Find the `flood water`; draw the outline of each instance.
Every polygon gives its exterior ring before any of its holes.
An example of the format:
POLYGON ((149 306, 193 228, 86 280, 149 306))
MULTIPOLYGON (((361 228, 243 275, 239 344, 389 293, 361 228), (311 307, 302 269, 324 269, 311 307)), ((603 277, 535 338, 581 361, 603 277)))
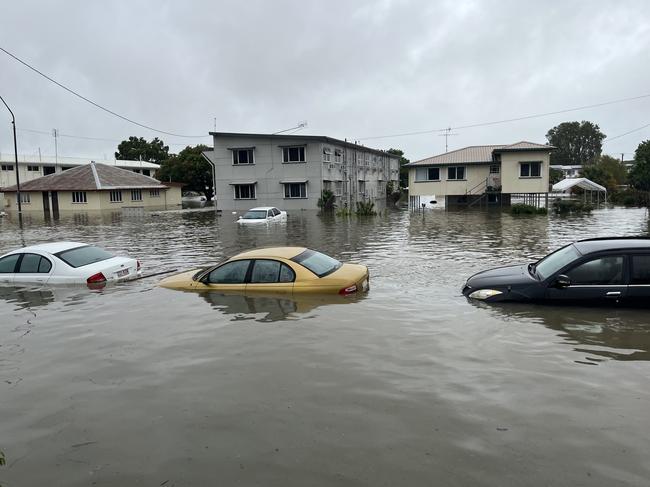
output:
POLYGON ((53 223, 27 217, 23 231, 7 218, 0 220, 0 253, 28 244, 66 239, 90 242, 140 258, 147 272, 195 267, 252 247, 276 245, 304 245, 371 268, 371 290, 365 297, 335 302, 185 293, 156 287, 158 276, 97 291, 72 288, 0 288, 0 450, 6 454, 6 466, 0 466, 1 486, 205 486, 209 485, 278 486, 648 486, 650 477, 650 313, 640 310, 564 308, 523 305, 485 306, 469 303, 459 292, 466 277, 486 267, 532 260, 569 241, 592 236, 649 234, 646 209, 601 209, 588 216, 515 217, 499 212, 396 211, 370 219, 325 218, 310 212, 290 214, 287 224, 242 227, 234 223, 232 215, 216 216, 214 212, 166 213, 129 218, 116 215, 68 217, 53 223))

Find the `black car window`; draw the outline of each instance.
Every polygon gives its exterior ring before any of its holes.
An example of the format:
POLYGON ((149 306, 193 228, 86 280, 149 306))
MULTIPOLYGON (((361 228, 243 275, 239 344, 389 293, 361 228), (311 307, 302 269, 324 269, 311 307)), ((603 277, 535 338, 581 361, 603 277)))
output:
POLYGON ((47 259, 43 259, 40 255, 34 254, 24 254, 23 258, 19 266, 18 273, 31 273, 48 272, 51 265, 44 271, 40 271, 41 260, 48 262, 47 259))
POLYGON ((252 283, 284 283, 293 282, 295 279, 295 272, 286 265, 278 261, 261 259, 255 261, 250 281, 252 283))
POLYGON ((630 284, 650 284, 650 255, 636 255, 632 257, 632 274, 630 284))
POLYGON ((49 273, 52 267, 52 265, 48 258, 42 257, 41 258, 38 270, 39 273, 49 273))
POLYGON ((621 256, 611 256, 591 260, 577 266, 572 269, 567 273, 572 285, 604 285, 623 284, 624 258, 621 256))
POLYGON ((208 279, 208 283, 213 284, 244 284, 249 265, 251 261, 249 260, 238 260, 240 261, 235 261, 224 264, 210 272, 208 279))
POLYGON ((0 259, 0 273, 14 273, 15 271, 16 264, 21 254, 13 254, 0 259))
POLYGON ((542 280, 554 274, 564 267, 581 256, 574 246, 570 244, 550 254, 535 264, 535 270, 542 280))
POLYGON ((323 277, 335 271, 341 267, 342 263, 333 258, 319 252, 308 249, 291 259, 291 260, 305 267, 319 277, 323 277))
POLYGON ((268 210, 267 213, 267 217, 273 217, 274 215, 272 211, 273 210, 268 210))
POLYGON ((272 211, 274 216, 277 216, 281 213, 280 212, 277 208, 273 208, 272 211))

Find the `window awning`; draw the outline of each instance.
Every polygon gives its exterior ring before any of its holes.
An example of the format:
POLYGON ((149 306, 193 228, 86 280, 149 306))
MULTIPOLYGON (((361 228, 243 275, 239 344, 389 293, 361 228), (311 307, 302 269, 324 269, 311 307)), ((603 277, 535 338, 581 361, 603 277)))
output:
POLYGON ((280 181, 280 184, 295 184, 306 183, 309 181, 306 179, 291 179, 287 180, 284 180, 280 181))
POLYGON ((241 150, 254 150, 255 148, 255 146, 250 146, 246 147, 229 147, 226 149, 232 151, 241 150))
POLYGON ((606 188, 586 178, 566 178, 552 186, 552 192, 564 192, 574 187, 579 187, 582 189, 589 191, 594 191, 607 192, 606 188))
POLYGON ((258 182, 256 181, 232 181, 234 182, 230 182, 229 185, 248 185, 255 184, 258 182))

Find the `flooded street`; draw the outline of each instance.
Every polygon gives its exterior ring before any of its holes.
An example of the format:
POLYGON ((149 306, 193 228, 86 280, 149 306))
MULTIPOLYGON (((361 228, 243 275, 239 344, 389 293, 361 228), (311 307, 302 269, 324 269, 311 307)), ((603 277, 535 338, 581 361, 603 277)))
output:
POLYGON ((598 209, 589 216, 512 217, 509 213, 469 211, 394 212, 368 219, 322 217, 312 212, 292 212, 286 224, 247 226, 235 225, 233 215, 210 212, 149 214, 143 217, 77 215, 52 222, 26 218, 23 231, 7 218, 0 220, 0 254, 18 247, 46 241, 80 240, 141 259, 147 273, 170 269, 183 270, 215 262, 244 249, 274 245, 306 245, 347 262, 365 263, 372 273, 368 295, 349 300, 299 299, 186 293, 156 287, 157 276, 96 291, 76 288, 0 288, 0 447, 8 462, 0 468, 1 486, 205 486, 203 485, 354 486, 579 486, 650 485, 650 323, 648 310, 561 308, 521 305, 488 306, 469 303, 459 291, 467 276, 487 267, 535 259, 572 240, 597 236, 649 234, 646 209, 598 209))

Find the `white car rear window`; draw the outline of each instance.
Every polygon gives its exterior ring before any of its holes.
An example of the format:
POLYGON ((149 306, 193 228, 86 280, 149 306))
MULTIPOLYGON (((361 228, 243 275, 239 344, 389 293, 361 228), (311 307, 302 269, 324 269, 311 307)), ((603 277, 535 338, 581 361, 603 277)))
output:
POLYGON ((80 267, 105 260, 112 258, 113 255, 101 248, 92 246, 84 246, 60 252, 55 255, 69 265, 74 268, 80 267))

